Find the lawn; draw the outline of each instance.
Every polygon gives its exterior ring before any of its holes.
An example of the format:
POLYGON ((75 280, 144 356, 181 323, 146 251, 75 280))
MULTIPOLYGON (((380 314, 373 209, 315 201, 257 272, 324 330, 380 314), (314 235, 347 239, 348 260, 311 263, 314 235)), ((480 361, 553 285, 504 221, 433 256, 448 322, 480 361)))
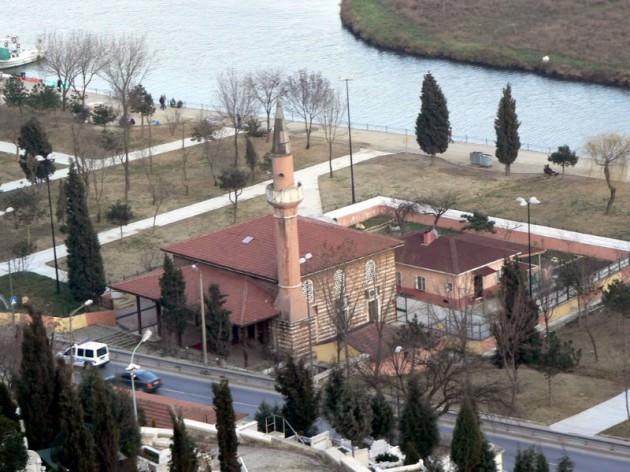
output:
POLYGON ((342 0, 341 17, 343 24, 361 38, 383 47, 412 54, 485 64, 499 67, 532 70, 545 74, 583 80, 626 85, 630 82, 630 52, 625 44, 626 30, 625 19, 630 16, 630 5, 626 2, 558 0, 518 1, 469 0, 465 2, 449 0, 342 0), (552 59, 547 64, 541 61, 542 56, 548 56, 552 59))
MULTIPOLYGON (((32 306, 40 310, 45 314, 60 316, 66 315, 75 308, 78 304, 72 297, 66 283, 60 283, 60 293, 56 294, 56 285, 55 280, 30 272, 19 272, 12 274, 13 290, 13 294, 17 296, 18 304, 15 311, 23 312, 26 310, 21 304, 23 297, 27 297, 32 306)), ((10 296, 10 279, 8 275, 0 277, 0 292, 8 301, 10 296)), ((0 309, 5 309, 2 305, 0 309)))
MULTIPOLYGON (((551 181, 543 175, 525 175, 513 174, 507 177, 497 173, 467 166, 458 166, 438 159, 433 164, 417 155, 405 154, 396 154, 381 157, 356 165, 354 169, 357 197, 359 201, 378 195, 412 199, 446 191, 454 191, 460 194, 455 208, 464 211, 478 210, 493 216, 523 221, 527 218, 525 210, 516 204, 515 199, 519 196, 536 195, 543 203, 532 208, 531 223, 622 239, 630 240, 630 184, 617 182, 617 198, 612 212, 607 217, 604 213, 608 192, 605 182, 600 179, 565 175, 551 181)), ((324 175, 319 179, 323 208, 327 211, 350 204, 350 183, 349 168, 335 173, 333 180, 324 175)))

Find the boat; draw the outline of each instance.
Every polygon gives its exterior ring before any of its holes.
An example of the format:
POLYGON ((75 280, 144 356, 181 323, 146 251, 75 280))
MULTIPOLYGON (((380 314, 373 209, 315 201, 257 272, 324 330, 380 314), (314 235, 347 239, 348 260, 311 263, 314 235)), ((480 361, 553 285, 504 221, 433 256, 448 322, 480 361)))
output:
POLYGON ((30 49, 23 49, 18 36, 12 35, 4 37, 4 40, 0 40, 0 70, 9 69, 39 61, 43 58, 43 54, 40 41, 38 47, 30 49))

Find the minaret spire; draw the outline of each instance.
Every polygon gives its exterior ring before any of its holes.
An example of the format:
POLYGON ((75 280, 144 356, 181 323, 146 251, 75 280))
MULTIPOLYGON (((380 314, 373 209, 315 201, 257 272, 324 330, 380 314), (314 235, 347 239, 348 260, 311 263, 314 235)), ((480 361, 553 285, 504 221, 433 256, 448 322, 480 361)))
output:
POLYGON ((285 127, 282 99, 278 97, 277 102, 274 124, 272 147, 271 151, 272 155, 283 156, 291 154, 289 137, 285 127))

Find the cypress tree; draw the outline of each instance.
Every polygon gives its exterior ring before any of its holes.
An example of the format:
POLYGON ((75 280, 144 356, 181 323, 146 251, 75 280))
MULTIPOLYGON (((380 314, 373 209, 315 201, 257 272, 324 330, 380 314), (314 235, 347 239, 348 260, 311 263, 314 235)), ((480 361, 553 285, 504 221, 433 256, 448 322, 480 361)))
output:
POLYGON ((317 406, 318 402, 317 395, 315 391, 312 378, 303 360, 296 362, 292 356, 288 356, 285 366, 277 370, 275 374, 275 388, 284 398, 284 404, 282 411, 284 417, 296 431, 299 435, 309 435, 312 431, 313 425, 317 418, 317 406))
MULTIPOLYGON (((131 470, 135 470, 136 458, 140 450, 141 442, 141 436, 139 426, 134 417, 133 405, 131 397, 126 392, 114 390, 109 384, 106 384, 106 388, 112 407, 112 416, 119 434, 119 441, 118 445, 120 452, 127 457, 127 465, 131 470)), ((142 417, 142 411, 140 409, 138 413, 140 420, 142 417)))
POLYGON ((371 400, 372 421, 371 428, 371 435, 376 439, 390 437, 394 426, 394 413, 392 407, 387 401, 382 393, 378 392, 371 400))
POLYGON ((565 455, 560 460, 557 465, 557 467, 556 471, 559 472, 574 472, 574 464, 569 457, 565 455))
POLYGON ((536 467, 535 472, 549 472, 549 466, 547 461, 546 458, 543 453, 539 451, 537 455, 536 462, 536 467))
POLYGON ((105 276, 99 241, 90 220, 84 185, 73 162, 71 163, 67 180, 65 184, 67 235, 65 242, 68 254, 67 258, 68 268, 68 286, 75 300, 80 302, 90 299, 97 300, 105 289, 105 276))
POLYGON ((16 412, 17 406, 13 399, 10 391, 6 384, 0 381, 0 414, 8 419, 17 423, 18 419, 16 412))
POLYGON ((524 450, 519 450, 516 457, 513 472, 536 472, 537 463, 538 455, 537 451, 532 447, 524 450))
POLYGON ((256 411, 255 415, 255 419, 257 422, 257 427, 258 431, 262 432, 266 432, 270 431, 272 432, 276 430, 276 420, 275 416, 281 416, 281 410, 279 406, 275 405, 272 406, 265 401, 262 401, 256 411))
POLYGON ((28 458, 22 434, 17 423, 0 414, 0 472, 13 472, 23 470, 27 463, 28 458))
POLYGON ((178 344, 181 345, 181 337, 186 326, 188 312, 185 305, 186 301, 185 291, 186 289, 185 283, 181 269, 174 264, 170 257, 165 254, 163 265, 163 273, 159 280, 161 292, 160 302, 163 309, 163 318, 168 330, 172 333, 176 334, 178 340, 178 344))
POLYGON ((220 472, 240 472, 241 468, 239 463, 237 454, 238 444, 235 428, 235 418, 228 381, 224 379, 219 383, 214 383, 212 386, 214 397, 213 401, 217 419, 217 438, 219 449, 220 472))
POLYGON ((92 472, 95 468, 95 461, 94 442, 90 432, 85 425, 82 407, 78 395, 71 382, 71 371, 62 364, 57 369, 61 387, 59 398, 59 430, 61 434, 61 442, 58 452, 58 459, 68 470, 79 472, 92 472))
POLYGON ((484 437, 481 431, 478 416, 475 405, 471 399, 465 398, 458 414, 452 438, 450 456, 452 462, 457 465, 458 472, 476 472, 482 461, 484 437))
POLYGON ((492 449, 489 442, 484 438, 482 449, 482 458, 480 466, 477 468, 476 472, 497 472, 496 460, 495 459, 495 454, 492 449))
POLYGON ((54 402, 55 369, 51 347, 39 312, 34 312, 32 308, 28 307, 31 318, 31 323, 24 327, 22 346, 22 356, 20 368, 20 377, 17 383, 18 402, 21 408, 21 414, 26 426, 26 434, 31 448, 38 449, 47 447, 54 437, 57 427, 51 412, 57 411, 54 402))
POLYGON ((322 414, 330 423, 334 428, 334 424, 336 417, 337 406, 339 405, 339 399, 345 384, 345 380, 343 372, 339 367, 334 367, 329 376, 323 389, 322 414))
POLYGON ((92 391, 94 411, 92 416, 97 468, 102 472, 117 471, 119 444, 119 431, 112 415, 112 402, 103 379, 99 376, 95 376, 92 391))
POLYGON ((400 434, 400 447, 405 456, 405 464, 409 465, 417 463, 419 459, 425 459, 430 456, 432 452, 439 442, 439 433, 437 425, 437 419, 435 413, 426 400, 422 397, 417 377, 413 377, 409 380, 407 392, 407 397, 401 413, 399 426, 400 434))
POLYGON ((342 390, 337 408, 335 425, 335 429, 343 436, 351 441, 353 445, 353 457, 354 455, 354 445, 361 442, 371 431, 372 414, 369 399, 365 392, 364 388, 349 382, 347 382, 342 390))
POLYGON ((433 159, 437 153, 442 153, 447 150, 450 138, 450 128, 449 115, 446 98, 443 94, 441 89, 434 78, 431 73, 427 73, 424 78, 422 86, 421 101, 421 110, 416 121, 416 139, 421 149, 433 159))
POLYGON ((247 165, 250 170, 250 173, 252 180, 255 178, 256 169, 257 167, 259 158, 255 148, 251 140, 248 137, 246 140, 246 161, 247 165))
POLYGON ((511 87, 509 83, 503 90, 503 95, 499 103, 498 108, 497 115, 495 119, 496 145, 495 155, 501 164, 505 164, 505 175, 510 175, 510 166, 516 160, 521 145, 518 130, 520 124, 516 112, 516 103, 512 96, 511 87))
POLYGON ((34 182, 44 180, 55 171, 55 166, 54 161, 47 159, 47 156, 52 153, 52 147, 49 142, 47 134, 37 118, 30 118, 20 129, 20 133, 17 140, 20 148, 24 150, 24 154, 20 155, 19 163, 27 179, 34 182), (42 156, 44 160, 38 160, 36 156, 42 156))
POLYGON ((211 284, 209 287, 209 296, 204 298, 207 310, 206 326, 208 347, 219 355, 224 357, 229 354, 232 338, 232 325, 230 320, 231 312, 224 307, 227 298, 225 294, 222 294, 217 284, 211 284))
POLYGON ((182 417, 171 410, 170 414, 173 424, 173 431, 172 442, 170 447, 171 455, 171 459, 169 465, 169 472, 196 472, 198 469, 198 463, 195 444, 188 434, 182 417))

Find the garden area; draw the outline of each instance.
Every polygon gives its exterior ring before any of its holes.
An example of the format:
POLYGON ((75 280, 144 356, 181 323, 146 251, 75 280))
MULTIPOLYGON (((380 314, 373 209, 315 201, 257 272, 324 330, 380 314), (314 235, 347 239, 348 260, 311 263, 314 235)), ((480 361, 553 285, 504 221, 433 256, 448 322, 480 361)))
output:
MULTIPOLYGON (((9 275, 0 276, 0 294, 10 303, 11 285, 12 281, 12 292, 17 298, 18 303, 15 307, 16 312, 26 312, 25 307, 22 305, 23 297, 27 297, 29 303, 45 314, 57 316, 63 316, 68 314, 80 304, 73 299, 66 283, 60 282, 60 293, 56 293, 56 283, 54 279, 42 276, 31 272, 26 271, 13 273, 10 280, 9 275)), ((0 310, 4 310, 5 306, 0 306, 0 310)))

